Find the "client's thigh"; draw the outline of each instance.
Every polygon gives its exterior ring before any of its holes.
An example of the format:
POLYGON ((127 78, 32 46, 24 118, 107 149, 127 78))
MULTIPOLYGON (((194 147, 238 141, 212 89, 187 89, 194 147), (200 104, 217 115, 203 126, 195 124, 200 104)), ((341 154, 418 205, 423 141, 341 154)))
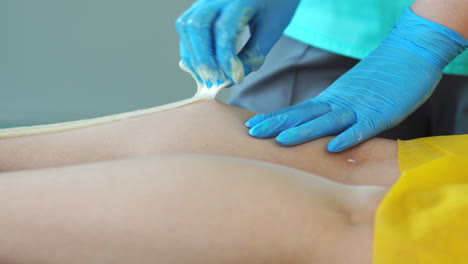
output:
POLYGON ((249 136, 243 123, 251 117, 252 113, 211 100, 196 103, 179 108, 103 125, 59 133, 0 140, 0 171, 5 171, 51 167, 90 162, 166 153, 188 152, 231 156, 259 160, 281 164, 320 175, 341 182, 363 184, 392 184, 399 174, 396 158, 396 142, 385 140, 374 139, 343 153, 333 154, 326 151, 326 145, 330 139, 321 139, 291 148, 280 147, 273 139, 267 140, 254 139, 249 136))
POLYGON ((382 188, 345 186, 307 173, 277 165, 233 158, 196 155, 166 155, 59 168, 6 173, 0 174, 0 234, 0 260, 5 263, 206 263, 370 263, 372 234, 372 224, 355 216, 368 204, 367 194, 373 192, 382 193, 386 191, 382 188))

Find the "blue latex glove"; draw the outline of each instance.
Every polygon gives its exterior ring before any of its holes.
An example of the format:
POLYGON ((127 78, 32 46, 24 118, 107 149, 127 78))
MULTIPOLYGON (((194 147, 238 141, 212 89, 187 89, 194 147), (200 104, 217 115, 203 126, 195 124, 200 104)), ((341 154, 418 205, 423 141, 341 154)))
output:
POLYGON ((248 134, 260 138, 278 137, 276 139, 281 145, 291 146, 329 135, 340 134, 328 144, 328 151, 338 152, 354 146, 387 129, 398 124, 421 105, 432 93, 442 75, 443 68, 458 55, 464 51, 468 43, 463 37, 454 31, 418 16, 408 8, 404 12, 390 34, 379 47, 319 95, 314 98, 293 106, 271 113, 258 115, 247 121, 246 126, 251 128, 248 134))
POLYGON ((285 28, 289 23, 297 7, 299 0, 199 0, 177 19, 176 26, 180 39, 180 50, 182 63, 194 74, 198 82, 203 83, 208 87, 226 82, 239 83, 247 74, 258 69, 262 64, 266 55, 282 34, 285 28), (247 24, 250 28, 251 38, 239 54, 236 54, 236 45, 239 34, 244 30, 247 24))

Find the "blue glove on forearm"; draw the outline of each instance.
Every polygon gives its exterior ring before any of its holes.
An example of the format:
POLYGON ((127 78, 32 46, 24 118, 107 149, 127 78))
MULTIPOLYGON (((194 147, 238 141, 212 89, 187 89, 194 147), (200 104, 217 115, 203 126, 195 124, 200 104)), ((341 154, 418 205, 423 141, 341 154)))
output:
POLYGON ((238 83, 249 73, 258 69, 263 62, 266 55, 279 38, 290 21, 298 4, 299 0, 198 0, 194 5, 178 18, 176 26, 180 39, 180 50, 182 63, 194 74, 198 81, 210 87, 214 84, 218 85, 227 81, 238 83), (240 53, 236 55, 236 43, 239 35, 248 24, 250 28, 251 36, 249 41, 240 53))
POLYGON ((247 122, 246 126, 251 127, 249 133, 254 137, 265 138, 277 136, 277 141, 282 145, 289 146, 299 144, 328 135, 340 134, 328 144, 328 151, 337 152, 349 148, 399 123, 415 110, 430 96, 441 77, 443 68, 468 46, 468 42, 460 35, 454 31, 418 16, 408 8, 394 27, 391 33, 379 47, 315 98, 275 112, 256 116, 247 122))

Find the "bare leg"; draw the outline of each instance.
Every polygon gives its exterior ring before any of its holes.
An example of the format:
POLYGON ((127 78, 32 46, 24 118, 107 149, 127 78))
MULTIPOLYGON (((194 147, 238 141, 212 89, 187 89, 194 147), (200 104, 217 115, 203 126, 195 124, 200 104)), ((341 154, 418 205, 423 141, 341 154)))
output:
POLYGON ((0 171, 9 171, 59 166, 156 154, 185 152, 232 156, 277 163, 313 173, 341 182, 356 184, 368 184, 391 185, 398 177, 396 142, 387 140, 374 139, 343 153, 333 154, 326 151, 325 147, 330 138, 317 140, 297 147, 287 148, 278 146, 274 140, 260 140, 249 137, 243 123, 254 114, 211 100, 196 103, 179 108, 112 123, 60 133, 0 140, 0 171))
POLYGON ((84 165, 54 169, 14 172, 0 174, 0 263, 64 264, 87 263, 263 263, 371 263, 372 225, 373 212, 387 189, 380 187, 355 187, 336 183, 307 173, 277 165, 233 158, 194 155, 167 155, 84 165))

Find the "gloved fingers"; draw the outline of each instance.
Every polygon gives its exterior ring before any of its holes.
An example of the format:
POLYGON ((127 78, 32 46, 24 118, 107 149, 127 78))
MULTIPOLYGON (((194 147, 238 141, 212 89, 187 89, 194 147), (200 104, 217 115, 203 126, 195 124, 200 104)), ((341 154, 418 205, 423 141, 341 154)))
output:
POLYGON ((249 130, 249 134, 254 137, 261 138, 270 138, 276 136, 283 131, 291 127, 294 127, 300 124, 294 118, 290 118, 286 115, 280 115, 268 119, 261 123, 255 126, 249 130))
POLYGON ((216 40, 213 32, 213 28, 221 11, 217 4, 211 4, 208 2, 192 12, 187 29, 188 34, 190 37, 189 39, 192 50, 192 63, 199 76, 204 80, 207 87, 211 87, 211 85, 219 85, 226 81, 226 77, 222 72, 216 60, 216 55, 215 44, 216 40))
MULTIPOLYGON (((240 83, 243 79, 245 75, 242 63, 236 53, 236 46, 239 36, 248 24, 249 22, 256 13, 255 7, 246 5, 242 5, 235 8, 224 8, 215 24, 214 29, 216 38, 215 45, 217 62, 222 71, 235 83, 240 83)), ((237 6, 234 3, 233 6, 237 6)))
POLYGON ((246 127, 251 128, 269 119, 288 112, 292 109, 292 105, 291 107, 287 107, 273 112, 263 114, 259 114, 255 116, 248 120, 245 124, 246 127))
POLYGON ((377 133, 375 130, 375 125, 369 120, 364 120, 357 123, 333 139, 329 144, 327 148, 330 152, 340 152, 347 149, 352 147, 372 137, 377 133))
POLYGON ((292 146, 300 144, 317 139, 323 137, 336 134, 341 132, 351 125, 355 123, 355 117, 351 114, 342 114, 336 111, 331 111, 319 117, 299 126, 286 130, 278 135, 276 139, 278 143, 284 146, 292 146))
POLYGON ((286 1, 276 1, 276 3, 267 4, 264 8, 271 12, 264 12, 260 15, 254 17, 249 24, 251 36, 250 38, 238 55, 244 67, 245 75, 247 75, 254 71, 257 71, 263 64, 267 55, 275 44, 283 34, 284 28, 288 25, 298 3, 298 0, 290 0, 286 1))
MULTIPOLYGON (((297 115, 301 115, 305 118, 309 116, 316 117, 321 115, 331 110, 331 106, 327 103, 321 102, 314 99, 311 99, 292 106, 287 107, 273 112, 262 114, 257 115, 252 118, 245 123, 245 126, 252 128, 257 125, 270 118, 287 113, 294 111, 297 115)), ((310 117, 307 121, 312 119, 310 117)))
POLYGON ((330 107, 327 104, 311 100, 304 103, 268 114, 266 116, 270 115, 271 117, 255 125, 249 131, 249 135, 260 138, 268 138, 276 136, 285 130, 298 126, 316 118, 330 111, 330 107))
POLYGON ((266 58, 266 52, 263 52, 259 49, 257 41, 256 43, 251 37, 239 54, 238 55, 239 60, 241 63, 243 67, 244 71, 244 75, 246 76, 251 73, 260 69, 260 68, 263 64, 266 58))
POLYGON ((214 41, 214 37, 212 31, 212 27, 218 17, 220 10, 220 5, 216 4, 216 2, 207 2, 202 5, 192 8, 181 16, 177 21, 176 25, 183 47, 185 47, 186 57, 183 62, 195 71, 197 76, 202 79, 206 86, 209 87, 223 83, 226 79, 220 71, 215 58, 214 41))
POLYGON ((186 45, 188 37, 186 31, 185 22, 193 11, 189 9, 181 15, 179 17, 176 21, 176 29, 180 39, 179 48, 181 60, 179 63, 179 67, 185 71, 191 74, 199 83, 203 83, 203 81, 197 73, 192 65, 190 56, 191 52, 186 45))

